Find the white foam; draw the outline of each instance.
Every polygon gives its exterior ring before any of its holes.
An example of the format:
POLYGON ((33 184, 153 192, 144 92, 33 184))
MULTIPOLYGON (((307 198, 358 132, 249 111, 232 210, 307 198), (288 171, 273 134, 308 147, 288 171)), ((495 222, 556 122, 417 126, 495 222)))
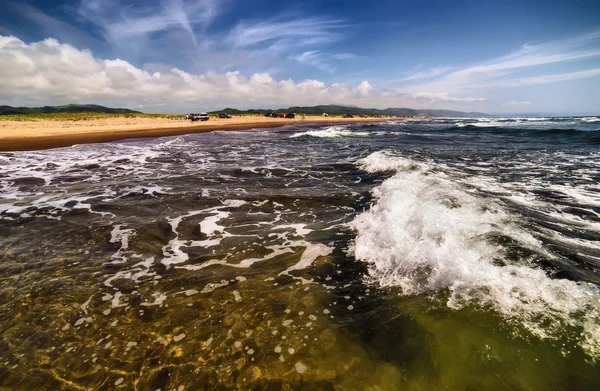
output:
POLYGON ((304 374, 308 368, 306 365, 299 361, 294 365, 295 369, 298 373, 299 374, 304 374))
POLYGON ((159 140, 164 140, 166 139, 168 141, 161 142, 155 145, 154 144, 154 148, 159 149, 169 149, 170 147, 184 144, 186 142, 185 137, 181 136, 175 136, 177 137, 169 138, 162 138, 159 140))
POLYGON ((124 263, 126 260, 125 253, 128 248, 129 244, 129 238, 136 233, 133 229, 122 229, 123 224, 116 224, 111 232, 111 236, 110 243, 120 243, 121 245, 119 249, 116 253, 111 256, 112 263, 124 263))
MULTIPOLYGON (((23 217, 30 217, 24 210, 32 206, 40 209, 45 207, 49 210, 35 216, 53 219, 60 219, 60 212, 83 208, 103 216, 115 216, 107 212, 95 212, 89 203, 90 199, 101 197, 99 194, 79 193, 81 188, 69 181, 65 184, 62 178, 77 178, 77 183, 82 182, 94 183, 102 180, 106 171, 116 180, 133 175, 140 178, 146 175, 152 175, 154 180, 160 178, 154 170, 147 167, 148 160, 163 155, 160 151, 153 151, 144 146, 137 146, 131 143, 123 144, 113 143, 109 146, 99 144, 91 148, 82 147, 57 149, 31 152, 23 152, 9 158, 2 157, 3 167, 11 180, 0 182, 0 199, 5 205, 0 206, 0 212, 19 214, 23 217), (43 184, 24 187, 16 180, 34 178, 43 180, 43 184), (74 207, 65 207, 66 203, 76 201, 74 207), (117 166, 126 169, 117 171, 117 166)), ((123 188, 119 190, 131 193, 141 193, 153 195, 165 193, 170 189, 152 185, 135 187, 129 189, 123 188)), ((105 191, 103 202, 110 202, 118 193, 108 187, 105 191)))
POLYGON ((87 306, 90 304, 92 297, 93 299, 93 295, 91 295, 86 302, 83 303, 80 307, 84 312, 86 314, 88 313, 87 308, 87 306))
POLYGON ((122 293, 120 292, 116 292, 112 299, 111 304, 111 308, 127 307, 126 306, 128 305, 125 303, 121 303, 120 300, 121 296, 122 298, 122 293))
POLYGON ((168 220, 176 237, 168 242, 163 248, 163 258, 162 263, 167 266, 186 262, 189 258, 188 254, 181 249, 187 247, 211 247, 219 245, 224 237, 234 236, 225 231, 224 227, 217 224, 217 222, 228 217, 232 212, 220 209, 227 208, 236 208, 245 204, 245 201, 237 200, 224 200, 222 206, 214 207, 190 212, 184 215, 174 218, 168 220), (197 215, 207 213, 212 214, 200 222, 200 230, 208 236, 208 239, 200 241, 186 240, 182 240, 178 231, 178 227, 184 219, 197 215))
MULTIPOLYGON (((543 126, 548 126, 556 128, 566 128, 575 126, 579 123, 594 123, 593 117, 589 119, 581 118, 574 118, 570 117, 566 118, 532 117, 512 117, 508 118, 454 118, 457 122, 453 125, 459 128, 463 128, 468 126, 480 128, 495 127, 522 129, 523 126, 539 128, 543 126)), ((445 122, 451 118, 440 120, 445 122)))
POLYGON ((290 137, 294 138, 301 137, 332 138, 336 138, 352 136, 368 136, 371 134, 368 132, 357 132, 350 130, 349 126, 345 125, 335 125, 319 130, 312 130, 295 134, 290 137))
POLYGON ((426 168, 426 165, 409 159, 393 155, 393 153, 384 150, 373 153, 360 161, 360 167, 365 171, 372 173, 401 170, 405 171, 410 170, 422 170, 426 168))
POLYGON ((157 292, 156 292, 151 295, 155 298, 153 302, 143 302, 139 305, 146 306, 162 306, 166 300, 167 299, 167 295, 163 293, 157 292))
POLYGON ((297 245, 303 245, 306 247, 301 256, 300 260, 295 264, 289 267, 285 270, 279 273, 279 275, 287 275, 299 280, 304 284, 312 283, 313 281, 292 275, 291 272, 308 268, 318 258, 322 256, 327 256, 331 254, 334 249, 330 247, 322 244, 315 244, 302 241, 294 244, 297 245))
POLYGON ((232 292, 233 295, 236 302, 241 302, 242 300, 241 294, 239 293, 240 292, 236 290, 232 292))
POLYGON ((519 220, 488 199, 480 198, 443 174, 422 163, 418 163, 386 153, 378 152, 361 161, 362 168, 370 172, 387 171, 395 166, 396 174, 373 191, 376 201, 370 210, 359 215, 350 225, 358 232, 353 250, 356 258, 368 264, 369 281, 384 287, 400 287, 403 294, 410 295, 444 291, 449 292, 448 307, 459 308, 467 304, 490 306, 510 320, 518 321, 536 335, 543 337, 557 337, 565 327, 582 327, 584 331, 581 344, 588 352, 600 352, 600 336, 597 332, 600 316, 598 306, 600 291, 591 284, 549 278, 543 270, 531 268, 522 264, 511 264, 504 256, 503 247, 490 243, 489 238, 495 235, 508 236, 522 246, 547 257, 551 257, 536 239, 512 222, 519 220), (508 262, 508 266, 497 266, 494 261, 498 259, 508 262))
POLYGON ((178 335, 173 337, 173 341, 175 342, 179 342, 180 341, 184 338, 185 338, 186 334, 182 333, 178 335))
POLYGON ((227 280, 222 280, 218 283, 209 283, 202 289, 200 293, 209 293, 214 291, 215 289, 227 286, 228 284, 229 286, 229 281, 227 280))
POLYGON ((280 229, 291 228, 295 230, 296 234, 296 235, 304 237, 309 234, 312 230, 306 228, 306 224, 299 223, 297 224, 280 225, 275 228, 280 229))
POLYGON ((327 246, 322 244, 316 244, 306 243, 306 247, 298 263, 286 269, 282 274, 285 273, 286 274, 292 271, 304 269, 308 267, 318 258, 322 256, 326 256, 332 253, 333 248, 327 246))
MULTIPOLYGON (((237 268, 249 268, 255 263, 267 261, 288 253, 294 253, 298 247, 305 247, 309 251, 301 259, 296 268, 288 271, 299 270, 306 267, 306 263, 310 263, 321 254, 332 252, 325 246, 319 247, 303 240, 297 240, 298 236, 302 238, 314 231, 302 223, 277 225, 281 218, 281 214, 277 212, 275 218, 269 221, 238 225, 237 228, 249 226, 270 226, 270 232, 266 235, 270 242, 277 243, 272 245, 265 245, 264 249, 270 251, 267 255, 260 257, 247 257, 238 262, 236 253, 230 253, 222 258, 208 260, 199 265, 181 265, 189 259, 188 255, 182 251, 182 247, 192 247, 203 246, 207 247, 219 245, 224 238, 237 236, 244 237, 257 235, 235 235, 227 232, 224 227, 217 223, 229 216, 230 211, 220 210, 225 206, 232 207, 238 207, 244 205, 244 201, 229 200, 224 202, 224 206, 216 207, 190 213, 170 220, 171 225, 177 237, 171 240, 163 249, 165 257, 162 262, 167 265, 178 265, 177 267, 188 270, 198 270, 217 265, 231 266, 237 268), (203 241, 181 240, 176 228, 184 218, 202 213, 213 213, 200 222, 201 229, 209 238, 203 241), (237 263, 230 263, 230 257, 235 258, 237 263)), ((305 283, 312 282, 292 275, 293 278, 300 279, 305 283)), ((257 239, 265 239, 258 234, 257 239)), ((282 205, 274 203, 275 208, 282 205)), ((257 205, 265 205, 266 201, 257 205)), ((287 270, 283 273, 289 274, 287 270)))
MULTIPOLYGON (((141 278, 146 277, 156 277, 156 272, 150 270, 154 262, 154 257, 149 257, 143 261, 135 264, 129 269, 120 271, 115 274, 104 281, 104 285, 108 287, 113 287, 112 281, 124 278, 129 279, 137 283, 141 278)), ((134 254, 130 257, 137 258, 141 258, 142 256, 138 254, 134 254)))
POLYGON ((122 194, 118 197, 125 197, 131 195, 147 194, 156 197, 162 194, 167 194, 172 188, 155 185, 148 185, 144 186, 138 185, 140 186, 126 187, 119 189, 122 194))

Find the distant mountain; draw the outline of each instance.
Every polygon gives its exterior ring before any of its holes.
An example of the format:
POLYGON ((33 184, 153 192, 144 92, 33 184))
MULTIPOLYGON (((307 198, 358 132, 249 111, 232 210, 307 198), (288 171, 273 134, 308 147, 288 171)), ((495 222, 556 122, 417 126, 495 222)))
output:
MULTIPOLYGON (((348 114, 361 115, 402 116, 400 117, 421 116, 444 117, 491 117, 491 115, 477 112, 465 112, 446 110, 412 109, 406 108, 368 109, 350 106, 329 105, 307 106, 294 106, 286 108, 276 109, 255 109, 241 110, 233 108, 226 108, 222 110, 210 112, 214 114, 224 113, 233 114, 254 114, 274 112, 285 112, 304 113, 310 115, 319 115, 326 113, 333 115, 344 115, 348 114)), ((88 104, 71 104, 61 106, 23 107, 0 106, 0 115, 21 114, 38 114, 71 112, 94 112, 123 114, 132 113, 140 113, 142 112, 121 108, 110 108, 98 105, 88 104)))
POLYGON ((216 114, 222 113, 237 114, 253 114, 275 112, 289 112, 310 114, 312 115, 326 113, 334 115, 344 115, 349 114, 362 115, 360 114, 369 115, 396 116, 409 117, 414 116, 451 117, 491 117, 491 115, 477 112, 464 112, 448 110, 413 109, 405 108, 388 108, 383 110, 377 109, 368 109, 349 106, 327 105, 321 105, 308 107, 298 106, 293 106, 286 109, 256 109, 240 110, 231 108, 227 108, 222 110, 210 112, 216 114))
POLYGON ((88 104, 68 104, 70 105, 56 106, 32 107, 22 107, 0 106, 0 115, 23 114, 43 114, 47 113, 76 112, 90 112, 113 113, 121 114, 126 113, 139 113, 141 112, 122 108, 110 108, 98 105, 88 104))

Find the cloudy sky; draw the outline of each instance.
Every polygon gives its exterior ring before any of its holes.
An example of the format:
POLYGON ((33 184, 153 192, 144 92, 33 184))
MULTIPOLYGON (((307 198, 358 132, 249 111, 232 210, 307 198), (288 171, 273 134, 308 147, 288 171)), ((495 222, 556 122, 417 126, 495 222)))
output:
POLYGON ((294 2, 265 0, 114 0, 20 1, 4 0, 0 18, 0 104, 29 106, 74 103, 91 103, 134 108, 150 112, 185 112, 225 108, 277 108, 295 105, 340 104, 379 108, 392 107, 428 108, 507 113, 600 114, 600 0, 502 0, 414 0, 299 0, 294 2))

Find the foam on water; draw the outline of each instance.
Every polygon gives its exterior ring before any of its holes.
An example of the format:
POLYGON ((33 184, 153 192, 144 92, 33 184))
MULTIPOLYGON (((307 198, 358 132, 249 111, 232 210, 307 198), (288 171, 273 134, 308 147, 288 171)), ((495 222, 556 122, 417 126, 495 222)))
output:
POLYGON ((223 238, 233 236, 224 230, 224 227, 217 224, 217 222, 229 216, 230 212, 226 210, 220 210, 224 208, 234 208, 243 205, 246 201, 234 200, 225 200, 222 206, 210 208, 202 210, 189 212, 185 215, 169 219, 168 220, 176 237, 170 240, 170 242, 163 247, 163 258, 162 263, 166 266, 183 263, 189 259, 189 255, 182 250, 184 247, 212 247, 218 245, 223 238), (177 229, 184 219, 204 213, 216 213, 209 216, 200 223, 201 232, 205 233, 209 238, 201 241, 186 240, 182 240, 177 229))
MULTIPOLYGON (((189 379, 185 389, 202 387, 207 376, 217 379, 208 386, 243 389, 280 378, 286 388, 290 376, 311 387, 462 388, 447 375, 469 373, 470 388, 488 388, 491 370, 505 387, 537 389, 529 365, 540 356, 546 358, 535 366, 559 368, 556 377, 577 381, 593 377, 596 366, 579 374, 580 354, 557 358, 565 339, 550 343, 510 339, 506 331, 532 336, 496 315, 492 309, 540 336, 554 338, 566 328, 592 357, 598 357, 597 291, 588 285, 550 278, 542 269, 570 259, 574 265, 590 265, 589 277, 598 261, 594 233, 598 231, 597 152, 575 149, 537 151, 533 136, 525 135, 527 143, 500 144, 496 131, 452 128, 457 119, 450 122, 420 121, 353 125, 337 129, 347 134, 329 138, 288 139, 293 133, 323 129, 309 125, 274 131, 206 133, 173 138, 134 140, 49 151, 0 154, 0 217, 10 237, 5 242, 5 276, 19 276, 5 293, 6 339, 12 347, 1 358, 26 369, 10 383, 33 387, 40 372, 31 362, 51 363, 52 370, 82 389, 101 381, 126 387, 138 380, 147 389, 159 368, 169 368, 170 383, 161 389, 177 389, 176 380, 189 379), (362 284, 363 269, 342 253, 354 238, 346 224, 367 207, 369 190, 378 185, 374 208, 354 221, 359 233, 354 252, 371 265, 368 281, 393 288, 377 289, 362 284), (387 181, 356 169, 356 158, 382 148, 395 148, 410 159, 380 153, 362 161, 364 171, 385 173, 387 181), (148 364, 148 359, 161 364, 139 378, 139 363, 148 364), (370 377, 351 378, 365 368, 378 368, 370 377), (206 363, 219 363, 218 372, 205 372, 206 363), (481 331, 478 319, 491 321, 491 327, 481 331), (505 253, 514 244, 529 251, 505 253), (421 296, 398 299, 396 291, 421 296), (445 304, 463 311, 440 310, 445 304), (407 307, 389 308, 401 301, 407 307), (395 355, 396 348, 411 355, 395 355)), ((567 264, 560 274, 578 277, 567 264)))
POLYGON ((112 263, 123 263, 127 260, 125 254, 129 246, 129 238, 136 232, 132 229, 122 228, 122 224, 116 224, 111 232, 111 236, 110 243, 120 243, 120 248, 116 253, 111 256, 112 263))
MULTIPOLYGON (((560 129, 567 129, 574 128, 582 130, 592 130, 582 125, 596 124, 600 122, 597 117, 569 117, 561 118, 539 117, 513 117, 509 118, 455 118, 454 127, 459 128, 473 127, 476 128, 485 128, 498 127, 518 130, 529 129, 547 129, 551 128, 560 129)), ((447 121, 450 123, 451 118, 436 120, 444 122, 447 121)))
POLYGON ((439 292, 448 294, 447 305, 453 309, 473 304, 492 308, 509 320, 524 326, 532 333, 542 338, 560 338, 566 331, 575 332, 578 344, 594 359, 600 358, 600 314, 599 310, 600 292, 595 285, 562 279, 552 279, 543 270, 532 267, 528 259, 515 261, 507 259, 504 246, 494 243, 494 237, 507 237, 533 253, 548 258, 552 257, 536 239, 517 224, 518 219, 492 200, 484 198, 426 163, 419 163, 384 152, 377 152, 360 161, 362 169, 371 173, 394 170, 396 173, 373 191, 376 201, 370 210, 359 215, 350 225, 358 232, 353 249, 356 258, 368 264, 368 281, 383 287, 398 287, 404 296, 439 292))
POLYGON ((153 159, 159 159, 167 153, 159 148, 154 149, 131 144, 116 144, 56 149, 44 151, 24 152, 2 157, 2 163, 6 170, 0 177, 0 219, 11 220, 30 217, 34 215, 51 219, 61 219, 61 213, 76 209, 84 209, 97 214, 114 217, 113 213, 95 211, 91 201, 111 202, 123 197, 139 195, 149 195, 155 197, 169 192, 169 187, 157 185, 156 181, 168 175, 156 171, 153 159), (93 184, 109 179, 111 185, 91 190, 93 184), (121 184, 131 182, 131 178, 136 178, 144 184, 126 187, 121 184), (150 177, 152 182, 143 180, 150 177))
POLYGON ((147 194, 155 197, 161 194, 168 194, 170 188, 156 185, 151 185, 147 186, 143 186, 125 187, 120 189, 120 193, 119 197, 124 197, 132 195, 147 194))
POLYGON ((312 130, 304 132, 297 133, 291 136, 292 138, 303 137, 330 138, 336 138, 354 136, 368 136, 371 134, 368 132, 360 132, 352 131, 348 125, 334 125, 336 126, 331 126, 318 130, 312 130))
POLYGON ((311 283, 314 281, 300 277, 296 277, 290 273, 293 271, 302 270, 308 268, 314 261, 320 257, 325 257, 331 254, 334 249, 330 247, 322 244, 314 244, 307 242, 298 242, 293 245, 302 245, 306 247, 300 258, 299 262, 289 267, 285 270, 278 274, 281 275, 286 275, 290 276, 295 279, 301 280, 303 284, 311 283))

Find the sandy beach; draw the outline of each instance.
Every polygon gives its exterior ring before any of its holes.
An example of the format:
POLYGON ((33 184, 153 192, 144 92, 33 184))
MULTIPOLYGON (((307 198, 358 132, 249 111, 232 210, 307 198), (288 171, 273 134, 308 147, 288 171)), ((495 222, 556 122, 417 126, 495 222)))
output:
POLYGON ((241 130, 276 127, 292 124, 315 124, 365 122, 378 122, 389 120, 389 118, 347 118, 335 117, 307 116, 303 119, 299 117, 294 119, 272 118, 261 116, 235 116, 229 119, 213 118, 205 122, 166 118, 125 117, 71 121, 37 120, 33 121, 0 121, 0 151, 19 151, 45 149, 69 146, 77 144, 107 142, 131 138, 157 137, 223 130, 241 130))

